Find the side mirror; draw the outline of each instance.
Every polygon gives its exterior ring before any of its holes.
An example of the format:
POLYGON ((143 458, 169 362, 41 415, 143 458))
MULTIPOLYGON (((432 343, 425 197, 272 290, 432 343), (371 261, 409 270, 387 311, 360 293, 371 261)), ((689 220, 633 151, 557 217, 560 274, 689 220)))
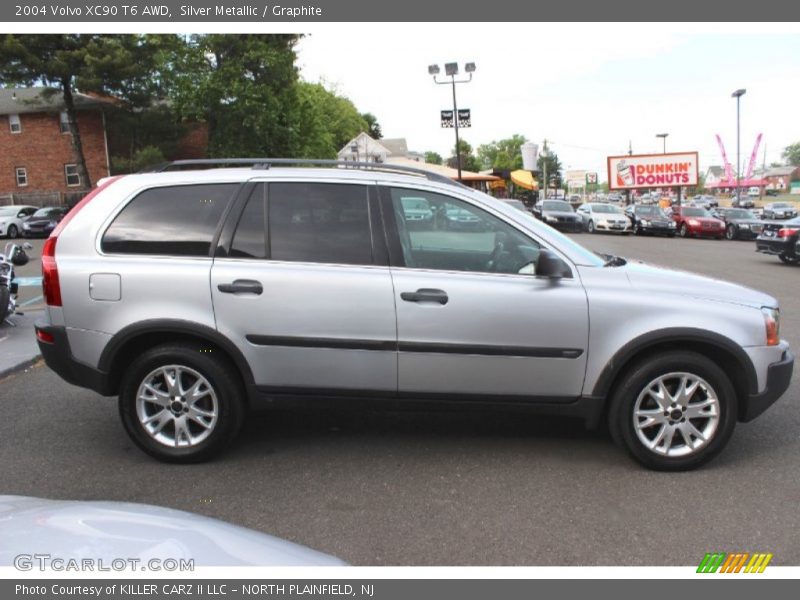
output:
POLYGON ((565 262, 551 251, 547 249, 541 249, 538 257, 536 269, 536 276, 551 279, 558 279, 572 276, 571 271, 565 262))

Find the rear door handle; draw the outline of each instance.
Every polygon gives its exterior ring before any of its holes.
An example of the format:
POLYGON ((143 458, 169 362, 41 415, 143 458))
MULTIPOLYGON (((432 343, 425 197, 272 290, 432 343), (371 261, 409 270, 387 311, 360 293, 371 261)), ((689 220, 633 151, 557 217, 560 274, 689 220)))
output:
POLYGON ((445 305, 449 300, 447 293, 443 290, 422 288, 424 289, 419 289, 415 292, 402 292, 400 295, 402 300, 409 302, 433 302, 445 305))
POLYGON ((218 285, 219 291, 224 293, 239 294, 246 293, 258 295, 262 294, 263 288, 261 282, 253 280, 242 279, 238 279, 230 283, 223 283, 218 285))

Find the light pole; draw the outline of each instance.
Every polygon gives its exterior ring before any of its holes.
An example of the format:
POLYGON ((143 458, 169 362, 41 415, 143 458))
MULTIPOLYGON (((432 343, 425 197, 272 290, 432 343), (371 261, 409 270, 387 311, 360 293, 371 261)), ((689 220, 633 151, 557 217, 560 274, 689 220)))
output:
POLYGON ((737 130, 737 158, 736 181, 736 197, 739 198, 740 192, 740 118, 740 97, 746 93, 746 89, 738 89, 732 93, 731 97, 736 98, 737 130))
POLYGON ((459 71, 458 63, 444 63, 445 75, 451 80, 438 81, 437 76, 440 72, 439 66, 435 64, 428 67, 428 73, 432 75, 435 83, 443 85, 452 84, 453 108, 453 118, 455 131, 456 145, 456 156, 458 175, 458 181, 460 182, 462 178, 461 160, 460 155, 458 126, 458 113, 456 95, 456 83, 469 83, 472 79, 472 74, 476 71, 476 66, 474 62, 466 63, 464 67, 465 72, 469 75, 469 79, 456 80, 455 77, 459 71))
POLYGON ((662 140, 663 144, 662 150, 663 148, 663 153, 666 154, 666 138, 667 138, 669 134, 667 133, 660 133, 655 135, 657 136, 655 137, 663 139, 662 140))

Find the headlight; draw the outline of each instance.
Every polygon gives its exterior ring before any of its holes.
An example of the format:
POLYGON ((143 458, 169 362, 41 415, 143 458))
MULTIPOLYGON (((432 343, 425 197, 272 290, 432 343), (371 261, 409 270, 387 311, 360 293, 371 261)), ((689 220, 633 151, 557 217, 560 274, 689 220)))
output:
POLYGON ((557 222, 557 218, 545 215, 545 217, 544 217, 546 222, 557 222))
POLYGON ((773 346, 778 345, 780 340, 779 332, 780 326, 780 316, 779 309, 777 309, 762 307, 761 311, 764 317, 767 346, 773 346))
POLYGON ((698 226, 699 224, 700 223, 696 220, 694 219, 690 219, 687 221, 689 225, 694 226, 698 226))
POLYGON ((676 227, 676 223, 674 221, 670 221, 668 226, 671 228, 675 228, 676 227))

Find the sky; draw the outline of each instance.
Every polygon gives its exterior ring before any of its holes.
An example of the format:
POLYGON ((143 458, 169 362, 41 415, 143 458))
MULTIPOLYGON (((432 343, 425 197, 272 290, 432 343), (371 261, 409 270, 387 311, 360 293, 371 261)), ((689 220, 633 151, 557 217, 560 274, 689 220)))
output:
POLYGON ((721 135, 730 161, 736 162, 736 101, 730 94, 739 87, 748 90, 741 100, 741 163, 748 163, 757 134, 764 133, 756 165, 778 161, 785 146, 800 141, 800 25, 550 24, 336 24, 316 28, 297 45, 301 78, 314 82, 321 81, 351 99, 360 110, 376 114, 385 137, 406 137, 410 149, 452 155, 454 131, 440 128, 439 110, 452 108, 452 86, 435 84, 426 70, 429 64, 459 63, 476 62, 477 69, 471 82, 457 86, 458 107, 472 110, 472 127, 459 132, 473 147, 518 133, 541 145, 546 138, 565 168, 598 171, 601 181, 606 179, 606 156, 627 153, 629 141, 635 153, 662 152, 662 142, 654 134, 667 132, 666 151, 699 151, 701 173, 710 165, 723 165, 715 134, 721 135))

